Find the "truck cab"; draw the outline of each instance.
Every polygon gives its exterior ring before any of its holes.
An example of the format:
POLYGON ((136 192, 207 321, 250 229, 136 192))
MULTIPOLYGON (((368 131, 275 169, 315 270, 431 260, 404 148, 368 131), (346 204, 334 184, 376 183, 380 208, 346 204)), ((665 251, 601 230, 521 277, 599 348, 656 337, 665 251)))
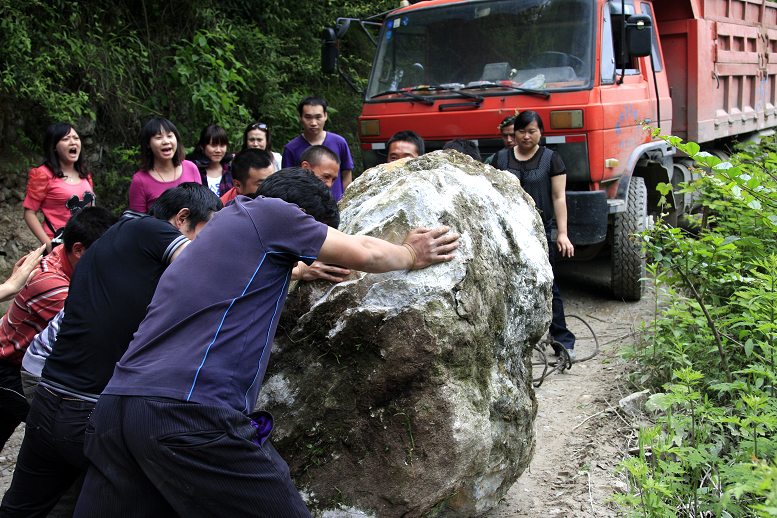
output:
MULTIPOLYGON (((693 171, 664 140, 654 138, 650 129, 660 128, 661 134, 672 135, 674 121, 678 121, 684 137, 714 144, 727 137, 771 126, 769 120, 757 117, 741 131, 699 133, 688 129, 709 127, 710 121, 700 121, 701 114, 718 113, 735 100, 728 93, 706 98, 699 88, 715 88, 714 75, 704 76, 713 66, 718 41, 707 39, 711 25, 728 27, 728 33, 751 32, 766 34, 768 18, 753 19, 751 2, 718 0, 657 0, 664 18, 657 20, 652 1, 633 0, 429 0, 389 12, 383 20, 359 122, 360 142, 366 168, 385 161, 385 142, 397 131, 412 129, 424 138, 427 151, 440 149, 447 140, 462 138, 477 141, 482 155, 487 157, 502 148, 498 125, 505 117, 527 109, 538 112, 545 124, 544 143, 562 156, 567 170, 568 233, 581 260, 605 256, 611 263, 611 291, 616 298, 638 300, 642 294, 645 265, 639 242, 632 237, 663 211, 675 216, 692 208, 689 195, 671 195, 667 206, 659 207, 658 183, 680 184, 691 179, 693 171), (665 23, 670 29, 671 56, 665 60, 661 27, 665 23), (674 94, 682 94, 681 104, 672 104, 674 94), (735 6, 726 12, 723 4, 735 6)), ((763 93, 746 83, 738 91, 750 93, 755 115, 772 105, 755 99, 763 93)), ((756 69, 739 70, 746 81, 760 76, 756 69)), ((762 39, 745 41, 756 55, 762 39)), ((775 12, 764 0, 759 0, 761 12, 775 12)), ((732 60, 752 61, 753 56, 729 55, 732 60)), ((773 82, 771 86, 766 95, 774 97, 773 82)), ((721 129, 732 128, 726 118, 721 129)), ((725 83, 736 89, 739 82, 725 83)))

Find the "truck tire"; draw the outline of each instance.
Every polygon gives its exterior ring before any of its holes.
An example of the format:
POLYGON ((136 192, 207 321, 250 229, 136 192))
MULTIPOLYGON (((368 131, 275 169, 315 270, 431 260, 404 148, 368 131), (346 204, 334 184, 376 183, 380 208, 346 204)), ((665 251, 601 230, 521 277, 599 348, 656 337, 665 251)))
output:
POLYGON ((633 234, 641 232, 646 229, 647 215, 647 192, 643 177, 632 177, 629 183, 626 204, 626 211, 614 214, 612 247, 611 254, 611 290, 614 297, 628 301, 637 301, 641 299, 643 293, 646 268, 645 256, 642 250, 640 241, 633 234))

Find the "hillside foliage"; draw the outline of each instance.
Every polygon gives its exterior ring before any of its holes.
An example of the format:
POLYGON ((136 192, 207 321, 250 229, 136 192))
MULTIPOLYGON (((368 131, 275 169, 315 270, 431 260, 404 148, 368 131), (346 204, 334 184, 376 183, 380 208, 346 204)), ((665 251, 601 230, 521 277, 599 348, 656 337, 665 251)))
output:
MULTIPOLYGON (((190 152, 203 126, 214 122, 228 129, 232 151, 239 149, 243 128, 255 119, 267 122, 273 130, 273 147, 277 151, 299 131, 295 105, 306 95, 322 95, 332 106, 328 128, 345 136, 358 156, 355 126, 361 97, 336 76, 323 76, 320 71, 321 29, 333 25, 338 17, 366 17, 394 7, 395 2, 358 0, 275 0, 118 0, 114 2, 46 0, 0 0, 0 135, 0 153, 4 169, 18 174, 41 161, 40 145, 46 125, 59 120, 72 121, 85 138, 85 150, 95 172, 97 194, 102 203, 119 211, 126 203, 126 189, 137 164, 137 134, 144 120, 154 115, 169 118, 179 127, 185 148, 190 152)), ((346 66, 361 87, 366 81, 372 49, 368 39, 353 29, 343 43, 343 54, 351 56, 346 66)))

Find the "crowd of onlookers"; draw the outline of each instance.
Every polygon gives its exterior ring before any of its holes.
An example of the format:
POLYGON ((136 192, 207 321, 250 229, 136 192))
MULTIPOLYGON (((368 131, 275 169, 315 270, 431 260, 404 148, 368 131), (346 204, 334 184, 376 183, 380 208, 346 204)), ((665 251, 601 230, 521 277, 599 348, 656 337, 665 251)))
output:
MULTIPOLYGON (((199 182, 206 186, 226 203, 238 195, 253 193, 270 174, 283 168, 299 166, 313 171, 330 189, 335 201, 339 201, 351 181, 354 164, 348 142, 339 135, 324 129, 328 116, 328 104, 323 98, 309 97, 299 102, 298 109, 302 132, 283 146, 283 154, 273 151, 271 128, 265 122, 253 122, 244 129, 241 150, 237 154, 229 152, 229 139, 225 129, 215 124, 209 125, 202 130, 193 151, 187 156, 181 142, 181 137, 174 123, 164 118, 153 118, 147 121, 140 131, 139 146, 140 167, 133 176, 129 188, 128 209, 146 214, 157 198, 166 190, 186 182, 199 182), (234 165, 235 157, 249 150, 263 151, 261 160, 269 162, 266 166, 249 171, 234 165)), ((56 123, 47 128, 44 138, 44 162, 30 170, 26 194, 23 204, 25 221, 32 232, 50 252, 55 234, 63 229, 73 210, 93 204, 95 199, 92 177, 84 162, 80 138, 75 127, 67 123, 56 123)), ((386 144, 387 161, 422 155, 425 151, 424 141, 417 133, 407 130, 394 134, 386 144)), ((480 160, 480 154, 474 141, 459 139, 446 143, 444 149, 455 149, 480 160)))
MULTIPOLYGON (((458 236, 445 228, 412 230, 400 246, 366 236, 349 236, 338 231, 339 213, 336 204, 352 181, 353 161, 346 139, 324 129, 328 118, 326 100, 309 96, 298 105, 301 134, 288 142, 281 153, 273 151, 270 127, 261 121, 246 126, 240 151, 229 154, 227 132, 216 124, 205 127, 191 155, 186 158, 177 127, 167 118, 151 118, 140 131, 140 166, 129 186, 129 210, 119 218, 95 203, 92 178, 83 161, 80 137, 72 125, 60 122, 46 128, 43 164, 30 170, 23 217, 42 246, 18 262, 12 276, 0 286, 0 298, 14 298, 0 322, 0 449, 22 421, 27 424, 12 483, 0 506, 0 516, 45 516, 55 505, 63 515, 108 516, 123 502, 134 505, 132 516, 225 513, 230 504, 244 510, 260 504, 267 507, 264 517, 308 514, 288 475, 288 469, 267 441, 273 419, 253 410, 290 280, 341 282, 355 270, 374 272, 420 268, 452 259, 458 236), (208 490, 222 495, 213 502, 208 490)), ((570 257, 574 250, 566 235, 566 208, 563 202, 565 167, 559 156, 541 145, 542 121, 535 112, 524 112, 499 124, 506 147, 492 158, 493 164, 516 175, 537 204, 553 250, 570 257)), ((398 131, 385 145, 388 162, 425 154, 424 140, 414 131, 398 131)), ((551 332, 563 351, 573 355, 574 337, 565 327, 560 296, 554 283, 554 317, 551 332)), ((458 138, 444 145, 481 160, 476 143, 458 138)))

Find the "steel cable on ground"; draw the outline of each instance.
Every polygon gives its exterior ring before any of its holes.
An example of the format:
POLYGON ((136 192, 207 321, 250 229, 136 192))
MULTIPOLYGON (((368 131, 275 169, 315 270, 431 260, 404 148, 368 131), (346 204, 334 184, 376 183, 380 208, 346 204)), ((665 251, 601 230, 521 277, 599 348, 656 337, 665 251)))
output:
POLYGON ((590 360, 598 354, 599 350, 599 344, 597 336, 593 329, 583 318, 573 314, 568 314, 565 318, 576 320, 582 323, 589 331, 593 344, 593 351, 572 360, 565 348, 551 338, 549 334, 542 340, 533 346, 534 351, 540 356, 532 360, 533 369, 537 366, 542 366, 543 370, 541 374, 532 380, 534 388, 539 388, 547 377, 556 372, 562 372, 571 369, 573 363, 579 363, 590 360), (554 349, 560 350, 561 354, 557 357, 549 357, 545 351, 549 346, 554 349), (554 343, 557 347, 553 347, 554 343))

